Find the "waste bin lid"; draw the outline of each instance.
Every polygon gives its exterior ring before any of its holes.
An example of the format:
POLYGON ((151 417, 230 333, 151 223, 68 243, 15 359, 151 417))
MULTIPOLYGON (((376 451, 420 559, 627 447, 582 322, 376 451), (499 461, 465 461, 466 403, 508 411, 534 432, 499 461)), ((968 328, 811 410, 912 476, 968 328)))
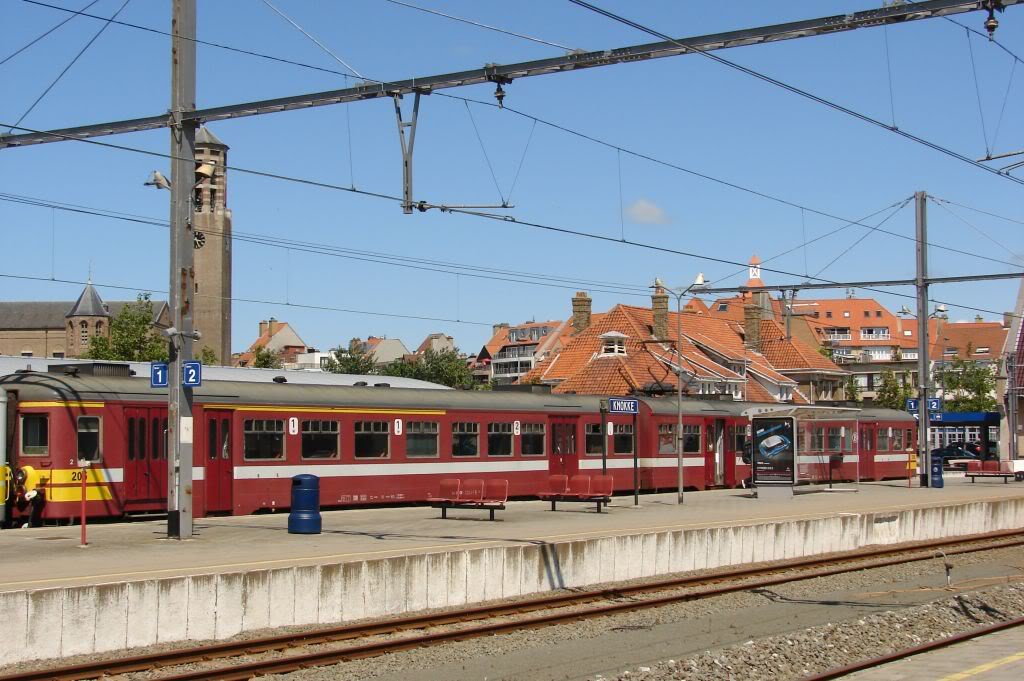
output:
POLYGON ((307 485, 318 484, 319 477, 311 474, 299 474, 292 477, 293 485, 307 485))

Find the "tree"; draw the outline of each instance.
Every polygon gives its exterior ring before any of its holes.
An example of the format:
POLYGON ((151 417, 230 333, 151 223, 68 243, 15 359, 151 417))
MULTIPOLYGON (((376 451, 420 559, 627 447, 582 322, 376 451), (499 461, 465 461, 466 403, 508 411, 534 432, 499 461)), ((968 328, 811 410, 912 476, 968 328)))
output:
POLYGON ((362 345, 358 343, 350 343, 349 350, 344 350, 339 347, 332 350, 332 354, 323 368, 327 371, 335 373, 361 375, 378 373, 376 365, 372 356, 364 350, 362 345))
POLYGON ((993 411, 997 408, 996 400, 991 396, 995 389, 995 375, 988 364, 959 358, 936 372, 936 382, 942 386, 944 398, 943 407, 945 411, 958 412, 993 411))
POLYGON ((89 346, 83 358, 104 360, 150 362, 155 361, 167 361, 169 355, 167 343, 153 328, 153 307, 149 293, 139 294, 135 302, 126 304, 118 314, 111 320, 109 336, 95 336, 90 339, 89 346))
POLYGON ((844 392, 845 400, 855 402, 861 401, 861 396, 859 387, 853 374, 849 374, 845 380, 844 385, 844 392))
POLYGON ((265 347, 258 347, 254 352, 254 356, 250 366, 256 368, 265 368, 280 369, 283 365, 283 360, 280 352, 271 350, 265 347))
POLYGON ((882 372, 882 379, 881 384, 878 388, 874 402, 879 406, 904 411, 907 399, 913 396, 913 389, 898 380, 892 370, 887 369, 882 372))
POLYGON ((473 387, 473 379, 471 370, 464 359, 459 356, 457 350, 448 349, 437 351, 431 350, 426 351, 423 356, 409 360, 398 359, 382 368, 381 373, 385 375, 407 377, 439 384, 454 388, 469 389, 473 387))
POLYGON ((218 365, 219 363, 215 352, 210 346, 203 346, 198 357, 199 361, 204 365, 218 365))

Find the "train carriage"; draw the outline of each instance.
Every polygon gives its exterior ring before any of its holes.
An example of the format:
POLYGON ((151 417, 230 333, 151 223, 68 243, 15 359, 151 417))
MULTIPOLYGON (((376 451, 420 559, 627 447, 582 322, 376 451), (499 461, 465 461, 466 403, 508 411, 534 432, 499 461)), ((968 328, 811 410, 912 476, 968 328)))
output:
MULTIPOLYGON (((549 475, 597 474, 606 467, 617 491, 633 490, 635 457, 641 490, 665 490, 677 487, 676 402, 671 398, 640 398, 638 415, 602 414, 599 397, 545 394, 392 388, 386 384, 352 386, 212 381, 193 391, 193 513, 198 517, 213 514, 241 514, 288 508, 293 475, 309 472, 320 477, 321 504, 326 507, 424 501, 438 489, 442 477, 507 478, 511 497, 530 497, 546 489, 549 475)), ((168 485, 167 397, 140 378, 72 372, 26 372, 0 377, 0 387, 7 399, 5 451, 12 462, 5 487, 7 514, 17 522, 69 521, 80 516, 83 483, 79 459, 91 460, 84 474, 86 514, 92 518, 165 511, 168 485)), ((802 481, 841 479, 904 477, 915 430, 912 418, 900 412, 868 408, 845 425, 824 421, 800 423, 802 481)), ((682 442, 686 488, 698 490, 742 485, 750 477, 749 416, 751 409, 777 407, 724 400, 684 399, 682 442)))

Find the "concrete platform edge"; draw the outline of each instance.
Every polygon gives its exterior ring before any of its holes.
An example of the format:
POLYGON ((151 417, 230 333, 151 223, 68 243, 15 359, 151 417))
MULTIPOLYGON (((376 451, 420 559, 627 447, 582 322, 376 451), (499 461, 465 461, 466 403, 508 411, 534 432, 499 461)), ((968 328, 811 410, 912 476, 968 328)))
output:
POLYGON ((343 563, 197 575, 117 583, 0 593, 0 621, 5 623, 7 646, 4 664, 137 648, 156 643, 221 639, 270 627, 309 624, 328 624, 541 593, 557 589, 759 561, 801 557, 865 547, 1023 528, 1024 499, 1006 499, 893 511, 688 529, 409 555, 343 563))

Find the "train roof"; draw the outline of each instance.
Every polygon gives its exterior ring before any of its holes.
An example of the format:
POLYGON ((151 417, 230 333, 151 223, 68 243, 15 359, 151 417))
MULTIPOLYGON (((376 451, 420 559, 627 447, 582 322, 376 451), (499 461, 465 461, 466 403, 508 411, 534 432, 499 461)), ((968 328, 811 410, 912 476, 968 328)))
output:
MULTIPOLYGON (((805 407, 812 409, 825 405, 795 405, 784 403, 757 403, 727 400, 698 400, 683 398, 683 414, 688 415, 700 414, 707 415, 740 416, 752 408, 761 407, 768 409, 784 409, 794 407, 805 407)), ((848 408, 851 411, 838 413, 835 420, 846 420, 852 418, 863 420, 890 420, 915 422, 914 417, 906 412, 866 405, 848 408)), ((675 415, 677 411, 677 400, 673 397, 645 398, 644 402, 649 405, 653 413, 660 415, 675 415)))
MULTIPOLYGON (((548 411, 572 413, 597 412, 600 398, 586 396, 540 395, 530 393, 423 389, 375 386, 339 386, 217 381, 204 384, 193 391, 195 402, 201 404, 347 407, 428 409, 475 409, 505 411, 525 411, 543 409, 548 411)), ((151 389, 148 379, 134 377, 74 376, 55 373, 31 372, 0 377, 0 387, 18 392, 20 401, 49 401, 126 400, 162 403, 167 401, 167 389, 151 389)), ((381 384, 390 377, 371 377, 381 384)))
MULTIPOLYGON (((274 369, 243 367, 209 366, 203 365, 203 380, 266 383, 274 383, 275 377, 284 376, 289 384, 316 385, 353 385, 359 382, 375 383, 388 382, 393 387, 445 390, 452 390, 447 386, 411 378, 371 375, 337 374, 318 370, 274 369)), ((89 360, 54 358, 0 356, 0 376, 26 370, 45 373, 51 366, 86 365, 97 364, 96 360, 89 360)), ((112 362, 104 361, 100 364, 124 367, 135 376, 149 376, 150 364, 145 362, 112 362)))

